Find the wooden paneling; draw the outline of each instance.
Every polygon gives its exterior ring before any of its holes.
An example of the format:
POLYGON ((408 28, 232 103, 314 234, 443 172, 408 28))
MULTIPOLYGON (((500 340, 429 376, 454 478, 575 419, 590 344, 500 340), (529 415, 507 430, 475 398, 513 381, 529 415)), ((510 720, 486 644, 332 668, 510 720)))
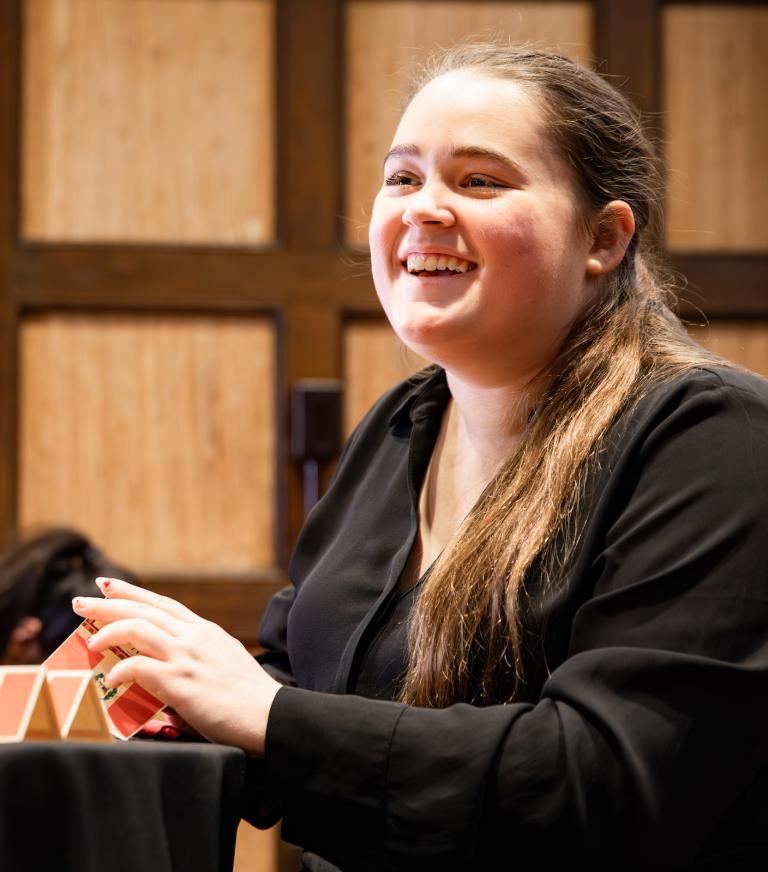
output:
MULTIPOLYGON (((297 380, 305 378, 338 378, 341 366, 342 341, 341 334, 342 327, 340 313, 335 309, 330 295, 322 302, 286 302, 283 311, 282 327, 285 352, 283 360, 283 400, 288 401, 291 388, 297 380)), ((303 524, 305 514, 304 495, 304 479, 301 463, 291 459, 286 478, 286 485, 281 495, 285 498, 287 533, 284 542, 285 547, 280 556, 284 565, 288 564, 294 544, 303 524)), ((330 463, 320 470, 321 484, 326 481, 334 466, 330 463)))
MULTIPOLYGON (((345 431, 348 435, 375 401, 389 388, 429 363, 404 347, 385 320, 349 320, 344 328, 345 431)), ((768 320, 713 320, 706 326, 697 326, 694 320, 689 329, 696 340, 727 359, 768 378, 768 320)))
POLYGON ((277 868, 279 837, 279 827, 263 830, 255 828, 242 820, 238 828, 233 872, 273 872, 277 868))
POLYGON ((667 143, 666 156, 668 169, 667 230, 669 248, 682 251, 768 251, 768 164, 765 147, 768 140, 768 113, 765 108, 768 91, 768 7, 760 5, 719 4, 685 5, 669 4, 663 14, 664 104, 667 143))
POLYGON ((26 237, 50 240, 99 240, 222 243, 260 243, 272 239, 274 222, 274 1, 264 0, 24 0, 22 226, 26 237))
POLYGON ((18 37, 20 16, 18 4, 9 0, 0 0, 0 551, 4 551, 11 543, 16 522, 16 405, 17 389, 16 364, 16 311, 9 280, 13 258, 13 243, 17 234, 18 164, 18 141, 19 87, 18 67, 19 51, 18 37))
POLYGON ((344 429, 347 436, 373 404, 387 389, 427 365, 427 361, 415 354, 403 345, 385 320, 349 320, 345 326, 343 334, 345 395, 344 400, 344 429))
POLYGON ((768 321, 735 321, 713 320, 706 326, 688 328, 696 340, 727 359, 768 378, 768 321))
POLYGON ((190 571, 242 572, 274 565, 275 414, 273 325, 265 318, 50 314, 26 318, 20 331, 20 457, 19 500, 21 524, 67 523, 85 530, 114 558, 143 573, 190 571))
POLYGON ((672 267, 686 278, 688 285, 680 295, 681 309, 688 317, 703 311, 709 316, 732 318, 768 317, 768 252, 760 254, 740 254, 724 252, 706 253, 681 253, 677 252, 670 259, 672 267))
POLYGON ((278 170, 281 181, 278 191, 279 205, 279 238, 286 247, 297 249, 326 247, 336 250, 338 243, 339 204, 341 96, 339 86, 339 44, 343 0, 278 0, 278 170))
POLYGON ((381 182, 381 162, 390 143, 401 111, 403 95, 417 65, 425 60, 431 50, 477 34, 503 33, 516 40, 529 40, 552 46, 588 62, 591 58, 592 7, 590 3, 418 2, 382 2, 347 2, 346 25, 346 176, 345 202, 346 238, 351 245, 366 246, 370 205, 381 182))
MULTIPOLYGON (((600 63, 600 69, 609 75, 613 84, 621 89, 643 113, 658 113, 659 55, 659 9, 661 0, 593 0, 595 30, 593 50, 600 63)), ((646 129, 652 132, 658 122, 658 114, 644 119, 646 129)))

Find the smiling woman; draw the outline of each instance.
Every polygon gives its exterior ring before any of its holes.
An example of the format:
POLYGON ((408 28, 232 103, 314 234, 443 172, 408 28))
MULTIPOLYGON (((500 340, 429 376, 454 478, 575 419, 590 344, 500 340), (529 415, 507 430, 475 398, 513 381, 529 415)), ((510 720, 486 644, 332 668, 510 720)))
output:
POLYGON ((768 610, 763 581, 768 570, 768 385, 695 346, 669 307, 669 286, 651 253, 660 188, 655 159, 633 107, 600 76, 557 54, 506 45, 468 45, 439 56, 415 87, 388 152, 370 227, 373 274, 383 308, 402 341, 436 365, 384 395, 352 434, 327 493, 307 519, 290 566, 293 586, 274 598, 263 621, 261 666, 227 633, 172 601, 115 580, 102 581, 105 600, 78 598, 76 610, 107 625, 90 640, 94 650, 129 641, 141 652, 113 668, 109 683, 137 680, 211 740, 238 745, 254 755, 249 818, 264 826, 283 816, 283 837, 303 846, 309 870, 468 870, 521 864, 542 870, 578 860, 591 869, 763 870, 768 858, 768 610))
POLYGON ((594 276, 613 268, 622 258, 634 230, 632 211, 624 201, 604 207, 612 222, 597 239, 578 222, 580 202, 567 161, 551 147, 539 105, 516 81, 490 78, 470 69, 460 69, 435 78, 416 94, 402 117, 384 167, 385 181, 374 205, 369 235, 374 279, 385 312, 400 338, 419 354, 442 365, 453 374, 491 387, 517 381, 521 387, 552 361, 578 313, 584 309, 596 280, 594 276), (442 255, 467 265, 456 275, 440 273, 438 260, 442 255))

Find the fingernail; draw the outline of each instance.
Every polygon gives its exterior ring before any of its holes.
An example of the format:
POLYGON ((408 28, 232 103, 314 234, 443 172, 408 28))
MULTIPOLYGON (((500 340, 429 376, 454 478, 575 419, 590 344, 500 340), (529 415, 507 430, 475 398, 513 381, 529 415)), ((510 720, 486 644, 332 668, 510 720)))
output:
POLYGON ((94 580, 96 584, 102 592, 109 590, 112 586, 112 580, 108 578, 103 577, 99 577, 94 580))
POLYGON ((80 608, 82 603, 82 601, 80 597, 75 597, 72 601, 72 605, 74 609, 80 608))
POLYGON ((86 644, 89 648, 90 647, 93 641, 93 637, 88 637, 86 640, 86 644))

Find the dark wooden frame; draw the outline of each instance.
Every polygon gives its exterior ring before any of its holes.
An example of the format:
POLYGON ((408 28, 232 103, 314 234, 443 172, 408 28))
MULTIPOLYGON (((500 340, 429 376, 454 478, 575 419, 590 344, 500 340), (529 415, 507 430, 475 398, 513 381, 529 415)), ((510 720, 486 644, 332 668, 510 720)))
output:
MULTIPOLYGON (((16 327, 26 313, 57 310, 248 313, 270 314, 279 326, 280 361, 277 370, 279 449, 275 514, 278 533, 277 568, 239 578, 215 579, 198 576, 148 578, 151 587, 181 598, 253 645, 260 615, 270 594, 287 581, 284 566, 303 517, 301 471, 290 461, 286 450, 288 390, 298 377, 341 377, 344 319, 376 314, 378 306, 367 271, 356 268, 345 254, 340 235, 344 156, 343 115, 344 0, 279 0, 277 4, 277 136, 278 178, 289 180, 278 203, 276 244, 259 248, 97 244, 47 244, 20 239, 18 226, 21 111, 21 0, 0 0, 0 545, 7 543, 16 525, 18 372, 16 327)), ((617 76, 654 125, 661 109, 661 18, 664 0, 594 0, 594 47, 603 72, 617 76)), ((687 310, 701 309, 716 317, 768 318, 768 255, 674 254, 672 264, 689 279, 687 310)))

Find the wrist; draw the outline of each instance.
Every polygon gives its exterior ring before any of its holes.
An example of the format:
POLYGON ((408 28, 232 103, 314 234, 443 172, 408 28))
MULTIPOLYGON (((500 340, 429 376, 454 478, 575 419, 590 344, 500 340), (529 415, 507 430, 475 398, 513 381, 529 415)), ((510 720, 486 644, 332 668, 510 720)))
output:
POLYGON ((258 707, 255 713, 253 722, 246 726, 248 730, 246 740, 242 745, 243 749, 251 756, 260 758, 264 757, 266 737, 269 717, 273 702, 277 694, 284 686, 270 677, 268 684, 259 689, 258 700, 258 707))

